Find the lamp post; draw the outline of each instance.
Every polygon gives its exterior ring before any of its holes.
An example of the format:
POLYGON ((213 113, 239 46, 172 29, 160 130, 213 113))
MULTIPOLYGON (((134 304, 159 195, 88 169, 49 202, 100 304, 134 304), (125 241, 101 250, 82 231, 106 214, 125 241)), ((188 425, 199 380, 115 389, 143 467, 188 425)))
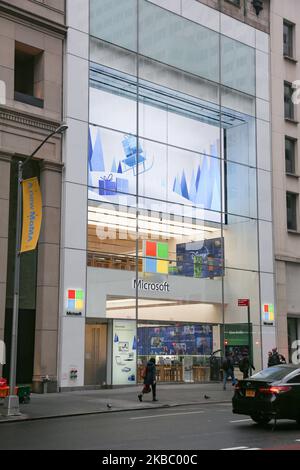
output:
POLYGON ((263 11, 263 0, 253 0, 252 3, 257 15, 257 17, 262 9, 263 11))
POLYGON ((56 130, 50 133, 34 151, 34 152, 23 161, 18 161, 18 175, 17 198, 16 225, 16 237, 15 260, 13 307, 13 315, 11 341, 10 367, 9 392, 9 396, 6 397, 4 403, 4 414, 7 416, 11 416, 20 415, 19 404, 19 397, 15 394, 16 382, 17 348, 18 319, 19 307, 19 296, 20 274, 20 258, 22 223, 21 211, 22 201, 22 194, 23 168, 28 162, 53 135, 57 134, 61 134, 67 130, 68 126, 62 123, 56 130))

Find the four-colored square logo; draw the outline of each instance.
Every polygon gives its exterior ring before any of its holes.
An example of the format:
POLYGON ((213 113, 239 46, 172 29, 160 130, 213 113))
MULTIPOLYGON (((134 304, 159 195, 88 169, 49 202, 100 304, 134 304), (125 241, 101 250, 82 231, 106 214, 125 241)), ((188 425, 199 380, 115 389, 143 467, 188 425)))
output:
POLYGON ((266 322, 274 322, 274 305, 272 304, 264 304, 263 307, 263 321, 266 322))
POLYGON ((83 290, 79 289, 74 289, 72 290, 68 290, 67 308, 70 310, 82 310, 84 307, 84 297, 83 290))
POLYGON ((168 243, 163 242, 149 241, 144 241, 143 250, 143 272, 147 273, 151 273, 168 274, 169 260, 168 262, 169 252, 168 243))

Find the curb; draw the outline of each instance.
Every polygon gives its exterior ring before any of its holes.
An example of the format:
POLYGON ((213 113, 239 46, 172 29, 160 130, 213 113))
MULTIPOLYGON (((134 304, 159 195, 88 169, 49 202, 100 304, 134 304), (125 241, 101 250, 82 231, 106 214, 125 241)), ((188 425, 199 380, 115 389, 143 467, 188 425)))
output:
POLYGON ((37 421, 55 419, 72 417, 94 415, 111 413, 124 412, 145 410, 154 409, 158 409, 178 407, 182 406, 205 405, 222 404, 231 403, 231 400, 227 400, 225 401, 219 401, 184 403, 179 403, 160 405, 149 406, 136 408, 120 408, 112 410, 93 411, 87 412, 69 413, 56 415, 52 415, 32 417, 26 415, 26 414, 16 417, 0 419, 0 425, 3 424, 32 421, 37 421))

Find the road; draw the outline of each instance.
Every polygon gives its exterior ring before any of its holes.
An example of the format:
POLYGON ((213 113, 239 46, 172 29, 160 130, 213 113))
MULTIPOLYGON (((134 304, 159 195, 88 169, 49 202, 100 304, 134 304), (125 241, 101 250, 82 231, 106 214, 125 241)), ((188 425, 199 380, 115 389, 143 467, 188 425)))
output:
POLYGON ((300 428, 292 421, 279 421, 274 431, 271 424, 262 429, 245 416, 232 415, 231 404, 205 404, 203 405, 182 406, 166 408, 107 413, 103 414, 10 423, 1 423, 0 428, 0 450, 14 449, 89 450, 136 450, 140 449, 149 450, 157 450, 161 449, 178 450, 231 449, 235 450, 282 449, 300 449, 300 428))

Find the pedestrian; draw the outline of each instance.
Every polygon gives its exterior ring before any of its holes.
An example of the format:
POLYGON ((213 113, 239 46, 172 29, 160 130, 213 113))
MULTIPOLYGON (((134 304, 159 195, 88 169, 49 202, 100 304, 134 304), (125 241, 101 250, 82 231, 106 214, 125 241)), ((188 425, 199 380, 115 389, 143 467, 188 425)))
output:
POLYGON ((268 367, 271 367, 273 365, 272 360, 273 360, 272 357, 272 351, 269 351, 268 354, 268 367))
POLYGON ((275 348, 277 347, 273 348, 271 352, 268 353, 268 367, 270 367, 281 364, 286 364, 286 360, 284 356, 281 354, 279 354, 277 348, 275 348))
POLYGON ((148 393, 150 392, 152 387, 152 401, 158 401, 156 397, 156 372, 155 359, 153 356, 148 362, 146 367, 145 369, 144 378, 144 382, 143 380, 144 386, 142 392, 143 393, 138 394, 138 398, 142 403, 143 395, 143 394, 148 393))
POLYGON ((234 385, 238 382, 234 375, 234 363, 232 355, 232 353, 228 353, 222 364, 222 368, 224 373, 223 384, 223 390, 226 390, 226 386, 227 380, 230 377, 232 381, 232 385, 234 385))
POLYGON ((277 365, 280 364, 280 357, 277 349, 276 347, 272 349, 272 363, 273 365, 277 365))
POLYGON ((254 370, 256 370, 255 369, 254 365, 250 362, 250 359, 247 353, 248 352, 243 352, 243 355, 239 362, 239 368, 240 370, 243 374, 243 379, 245 379, 249 378, 249 370, 250 368, 254 370))
POLYGON ((269 367, 281 364, 285 364, 286 362, 285 357, 281 354, 279 354, 277 349, 276 347, 272 349, 271 356, 269 351, 268 366, 269 367))
POLYGON ((280 363, 279 356, 277 352, 276 353, 276 348, 273 348, 271 352, 270 354, 269 352, 268 363, 268 367, 271 367, 276 365, 280 363))

